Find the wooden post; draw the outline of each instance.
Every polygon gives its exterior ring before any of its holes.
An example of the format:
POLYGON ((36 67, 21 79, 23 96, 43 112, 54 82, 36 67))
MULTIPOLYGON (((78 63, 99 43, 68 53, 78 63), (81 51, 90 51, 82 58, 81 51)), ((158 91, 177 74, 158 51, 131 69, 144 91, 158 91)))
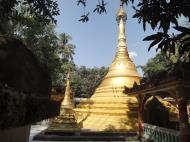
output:
POLYGON ((188 120, 187 105, 188 100, 186 96, 185 97, 185 93, 188 93, 188 91, 186 91, 183 89, 178 89, 177 88, 176 93, 178 97, 177 102, 178 102, 179 114, 179 120, 180 136, 180 142, 189 142, 190 140, 190 130, 188 120))
POLYGON ((138 94, 137 98, 138 100, 138 105, 139 103, 138 108, 138 126, 139 138, 140 142, 143 134, 143 125, 142 127, 143 120, 143 116, 142 118, 144 106, 143 99, 144 98, 142 94, 138 94))

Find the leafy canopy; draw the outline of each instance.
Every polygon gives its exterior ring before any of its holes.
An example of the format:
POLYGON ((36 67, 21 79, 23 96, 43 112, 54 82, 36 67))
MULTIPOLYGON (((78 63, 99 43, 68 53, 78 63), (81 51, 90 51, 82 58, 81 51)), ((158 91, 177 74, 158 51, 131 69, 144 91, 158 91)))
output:
POLYGON ((97 87, 100 83, 103 78, 107 72, 108 70, 108 68, 103 67, 99 68, 95 67, 93 68, 88 68, 84 66, 80 66, 82 67, 76 67, 73 72, 72 86, 73 90, 74 93, 76 97, 90 97, 94 92, 97 87))
POLYGON ((58 6, 57 1, 53 0, 1 0, 0 3, 0 33, 4 33, 3 34, 6 32, 7 24, 10 20, 13 21, 24 21, 21 9, 20 8, 21 6, 25 7, 26 12, 30 15, 32 15, 32 16, 36 18, 34 19, 44 24, 47 24, 51 22, 54 23, 56 23, 56 19, 53 17, 59 15, 59 10, 58 6))
POLYGON ((144 73, 144 77, 150 78, 154 76, 160 72, 167 71, 173 64, 172 58, 171 60, 169 57, 165 56, 163 52, 159 52, 154 58, 149 59, 146 65, 142 66, 140 66, 142 69, 144 73))
POLYGON ((34 14, 28 13, 26 5, 18 5, 16 8, 20 10, 19 13, 20 20, 16 20, 10 19, 9 19, 8 23, 7 21, 9 30, 5 30, 6 35, 10 36, 11 37, 15 37, 23 41, 24 44, 37 56, 39 61, 43 64, 47 66, 47 69, 50 73, 52 80, 53 86, 61 85, 65 83, 65 77, 67 73, 69 65, 74 66, 74 64, 72 60, 74 53, 75 46, 69 42, 73 39, 67 34, 63 33, 59 35, 55 32, 55 24, 51 23, 44 24, 44 23, 38 20, 34 14))

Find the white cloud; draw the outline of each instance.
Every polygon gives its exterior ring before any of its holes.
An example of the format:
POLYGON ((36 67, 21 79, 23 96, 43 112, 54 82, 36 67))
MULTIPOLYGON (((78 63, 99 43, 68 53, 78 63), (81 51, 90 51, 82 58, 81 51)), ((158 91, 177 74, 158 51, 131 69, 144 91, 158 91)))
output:
POLYGON ((137 54, 134 50, 133 52, 129 52, 129 55, 131 59, 135 59, 133 58, 137 57, 137 54))

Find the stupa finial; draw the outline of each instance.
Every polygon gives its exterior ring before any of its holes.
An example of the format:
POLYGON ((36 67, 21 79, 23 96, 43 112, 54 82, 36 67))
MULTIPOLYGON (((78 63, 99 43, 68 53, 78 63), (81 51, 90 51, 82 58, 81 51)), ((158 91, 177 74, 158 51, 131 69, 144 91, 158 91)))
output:
POLYGON ((127 19, 127 15, 123 7, 124 4, 121 0, 120 3, 120 7, 117 13, 116 19, 119 25, 120 18, 121 20, 122 18, 125 23, 127 19))

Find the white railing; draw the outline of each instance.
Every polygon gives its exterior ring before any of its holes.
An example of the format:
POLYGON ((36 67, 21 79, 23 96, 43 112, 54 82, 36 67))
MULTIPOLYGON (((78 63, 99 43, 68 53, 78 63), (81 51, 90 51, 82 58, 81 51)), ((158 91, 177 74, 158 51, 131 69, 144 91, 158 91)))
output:
POLYGON ((148 123, 143 123, 143 136, 145 139, 149 139, 155 142, 179 142, 179 131, 177 131, 170 129, 165 128, 153 125, 147 124, 148 123))

